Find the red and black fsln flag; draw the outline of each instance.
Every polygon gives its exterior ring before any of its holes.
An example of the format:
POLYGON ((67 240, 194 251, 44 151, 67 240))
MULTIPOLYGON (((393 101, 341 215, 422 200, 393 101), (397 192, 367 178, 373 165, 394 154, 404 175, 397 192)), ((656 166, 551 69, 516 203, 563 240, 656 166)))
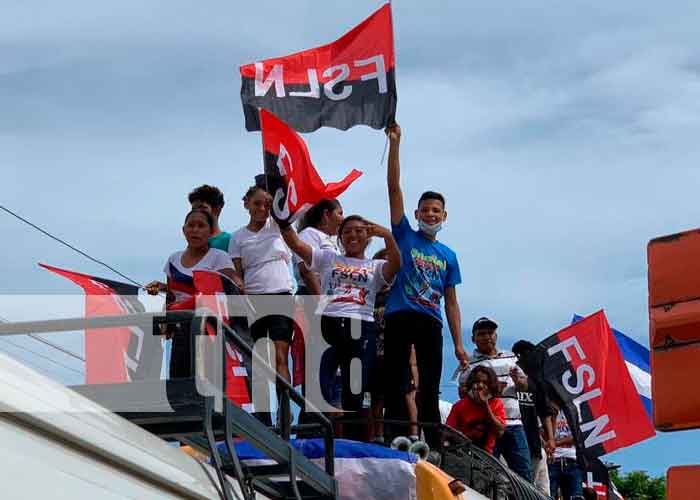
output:
POLYGON ((271 111, 299 132, 312 132, 321 127, 331 127, 343 130, 362 123, 378 130, 394 123, 397 99, 395 76, 395 62, 391 6, 387 3, 359 25, 337 40, 329 44, 282 57, 270 59, 239 67, 242 78, 241 96, 247 131, 260 130, 259 108, 271 111))
MULTIPOLYGON (((105 384, 147 379, 159 379, 162 361, 162 350, 160 337, 137 326, 124 327, 86 329, 85 334, 85 368, 87 384, 105 384)), ((68 279, 82 288, 85 294, 85 313, 86 317, 132 314, 144 312, 145 308, 138 298, 138 286, 58 268, 40 263, 41 267, 68 279)))
MULTIPOLYGON (((206 307, 230 327, 234 327, 232 313, 236 314, 236 311, 230 311, 228 297, 241 294, 239 289, 226 277, 216 272, 206 271, 193 271, 193 281, 197 296, 197 308, 206 307)), ((250 388, 249 389, 250 380, 248 373, 249 367, 241 354, 230 341, 224 339, 223 344, 226 351, 225 360, 225 380, 219 382, 224 383, 226 397, 247 411, 253 411, 250 388)), ((211 324, 206 324, 207 333, 212 337, 218 333, 213 329, 211 324)))
POLYGON ((576 443, 577 457, 585 468, 593 459, 623 447, 629 446, 653 436, 655 432, 650 422, 630 376, 624 359, 603 311, 599 311, 576 323, 563 329, 541 342, 534 351, 520 358, 519 364, 534 382, 538 390, 544 390, 549 398, 560 405, 565 414, 576 443))
POLYGON ((263 175, 256 177, 256 183, 267 190, 273 196, 272 213, 275 220, 292 223, 297 219, 311 206, 323 199, 336 199, 363 173, 354 169, 341 181, 326 184, 318 174, 312 163, 308 149, 301 136, 273 114, 261 109, 261 116, 265 171, 263 175))

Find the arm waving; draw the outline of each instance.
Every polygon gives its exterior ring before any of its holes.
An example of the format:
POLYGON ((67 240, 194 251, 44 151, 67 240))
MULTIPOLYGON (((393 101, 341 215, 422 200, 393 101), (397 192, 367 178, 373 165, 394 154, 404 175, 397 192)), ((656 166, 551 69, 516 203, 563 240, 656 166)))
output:
POLYGON ((303 260, 304 264, 310 267, 311 265, 313 251, 312 247, 299 238, 299 237, 295 230, 291 226, 283 227, 285 228, 280 227, 280 231, 283 238, 288 247, 303 260))
POLYGON ((388 160, 387 181, 390 206, 390 216, 392 225, 398 225, 404 215, 404 207, 403 196, 400 185, 400 173, 399 150, 401 135, 401 129, 398 124, 394 124, 386 129, 390 144, 388 160))

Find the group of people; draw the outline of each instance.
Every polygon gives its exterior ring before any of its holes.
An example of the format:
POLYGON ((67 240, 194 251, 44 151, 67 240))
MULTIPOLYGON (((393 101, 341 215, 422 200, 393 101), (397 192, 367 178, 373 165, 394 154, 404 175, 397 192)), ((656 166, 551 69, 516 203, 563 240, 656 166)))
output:
MULTIPOLYGON (((460 315, 455 288, 461 280, 456 252, 437 240, 437 234, 447 217, 444 195, 429 190, 421 195, 414 213, 419 229, 413 229, 405 212, 400 182, 399 155, 401 128, 396 124, 386 130, 390 145, 387 177, 392 229, 385 228, 359 215, 345 216, 338 200, 322 200, 305 214, 300 231, 274 221, 271 215, 272 198, 263 185, 254 185, 243 195, 243 204, 249 215, 248 224, 231 234, 221 230, 218 220, 224 205, 223 193, 213 186, 202 186, 189 194, 190 210, 182 227, 188 248, 170 255, 165 266, 166 282, 154 281, 145 287, 150 294, 166 292, 168 304, 178 303, 193 292, 193 273, 197 270, 216 271, 228 276, 245 295, 290 295, 294 293, 332 297, 319 312, 323 338, 331 347, 323 356, 319 377, 323 395, 330 395, 338 369, 342 380, 341 402, 344 412, 362 409, 364 391, 371 386, 378 399, 383 395, 384 419, 409 420, 410 396, 415 395, 416 416, 410 420, 438 424, 440 420, 438 395, 442 368, 442 337, 443 321, 441 306, 444 296, 446 320, 453 339, 455 355, 465 368, 469 360, 462 344, 460 315), (362 360, 363 374, 361 391, 353 386, 350 366, 356 357, 362 360), (382 238, 385 248, 376 258, 365 255, 371 237, 382 238), (380 332, 375 321, 375 304, 378 294, 384 306, 380 332), (381 375, 370 381, 376 362, 383 366, 381 375), (358 339, 351 325, 359 322, 361 333, 358 339), (410 368, 412 351, 415 358, 415 369, 410 368), (290 272, 290 264, 297 279, 297 288, 290 272), (415 391, 416 379, 420 380, 420 389, 415 391)), ((289 354, 294 328, 289 312, 280 315, 271 314, 256 320, 250 327, 252 342, 267 336, 274 344, 276 370, 283 378, 290 379, 289 354)), ((187 326, 169 332, 173 340, 170 368, 171 377, 188 376, 190 353, 187 326)), ((425 427, 427 443, 437 444, 437 428, 425 427)), ((391 426, 384 426, 383 434, 392 433, 391 426)))
POLYGON ((535 345, 525 340, 516 341, 511 351, 501 350, 497 344, 497 322, 482 316, 472 326, 472 340, 475 345, 468 368, 459 377, 459 401, 453 406, 446 423, 463 433, 477 445, 497 457, 503 457, 510 468, 524 479, 533 483, 544 493, 563 500, 584 498, 583 473, 578 461, 574 438, 564 413, 557 402, 550 399, 524 371, 518 364, 518 359, 535 349, 535 345))
MULTIPOLYGON (((489 452, 504 457, 511 469, 526 479, 541 484, 546 471, 554 488, 566 484, 563 473, 574 450, 568 443, 555 412, 547 405, 540 404, 528 385, 528 378, 516 364, 517 355, 496 348, 496 322, 482 317, 473 324, 472 339, 476 347, 470 359, 465 350, 456 287, 462 281, 456 253, 436 238, 447 217, 445 197, 436 191, 423 192, 413 213, 418 229, 413 228, 406 213, 400 182, 400 126, 387 127, 389 143, 387 178, 391 228, 385 228, 359 215, 345 215, 338 199, 323 199, 305 213, 297 228, 271 217, 272 197, 262 184, 250 187, 243 196, 243 206, 250 216, 247 224, 231 234, 218 225, 225 198, 219 189, 205 184, 188 194, 191 210, 185 217, 183 232, 188 247, 171 255, 164 266, 167 282, 155 281, 145 287, 150 294, 165 292, 167 308, 194 296, 193 273, 198 270, 215 271, 229 278, 246 296, 319 296, 327 298, 317 312, 324 341, 330 346, 322 356, 318 378, 323 396, 329 402, 335 402, 337 373, 340 379, 340 404, 344 413, 361 411, 366 390, 372 397, 370 414, 387 422, 374 424, 368 435, 376 441, 389 443, 395 436, 408 434, 414 440, 419 439, 419 427, 390 424, 397 421, 421 422, 424 439, 431 448, 439 445, 439 391, 443 359, 443 324, 447 322, 456 359, 463 370, 459 385, 460 401, 453 406, 447 422, 489 452), (372 237, 382 239, 384 248, 372 257, 365 255, 372 237), (362 384, 352 378, 353 359, 362 359, 362 384)), ((273 361, 278 375, 290 381, 289 353, 295 330, 292 310, 257 318, 247 329, 251 342, 267 337, 274 346, 273 361)), ((166 332, 172 338, 170 378, 192 376, 189 327, 183 324, 166 332)), ((344 426, 343 438, 367 438, 366 426, 344 426)))

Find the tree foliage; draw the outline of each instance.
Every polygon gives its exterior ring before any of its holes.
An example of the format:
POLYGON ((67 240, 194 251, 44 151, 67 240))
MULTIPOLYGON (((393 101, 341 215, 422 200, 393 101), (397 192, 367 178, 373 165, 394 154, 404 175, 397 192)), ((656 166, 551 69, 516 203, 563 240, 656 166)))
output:
POLYGON ((619 474, 617 470, 610 471, 610 476, 620 493, 626 500, 665 500, 665 477, 650 477, 645 471, 633 471, 626 474, 619 474))

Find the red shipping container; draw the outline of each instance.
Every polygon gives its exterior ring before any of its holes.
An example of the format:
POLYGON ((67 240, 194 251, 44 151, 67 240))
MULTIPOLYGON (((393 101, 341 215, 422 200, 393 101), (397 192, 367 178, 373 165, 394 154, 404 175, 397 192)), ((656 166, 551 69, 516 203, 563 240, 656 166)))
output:
POLYGON ((676 466, 669 468, 667 472, 666 491, 666 500, 688 500, 698 498, 698 486, 700 483, 700 465, 691 465, 687 466, 676 466))
POLYGON ((693 230, 651 240, 648 246, 648 271, 650 338, 654 422, 657 429, 664 431, 687 429, 700 427, 700 392, 691 385, 695 379, 696 367, 700 365, 700 230, 693 230))
POLYGON ((648 243, 648 259, 649 303, 650 307, 656 307, 694 300, 700 300, 700 229, 693 230, 653 239, 648 243))

